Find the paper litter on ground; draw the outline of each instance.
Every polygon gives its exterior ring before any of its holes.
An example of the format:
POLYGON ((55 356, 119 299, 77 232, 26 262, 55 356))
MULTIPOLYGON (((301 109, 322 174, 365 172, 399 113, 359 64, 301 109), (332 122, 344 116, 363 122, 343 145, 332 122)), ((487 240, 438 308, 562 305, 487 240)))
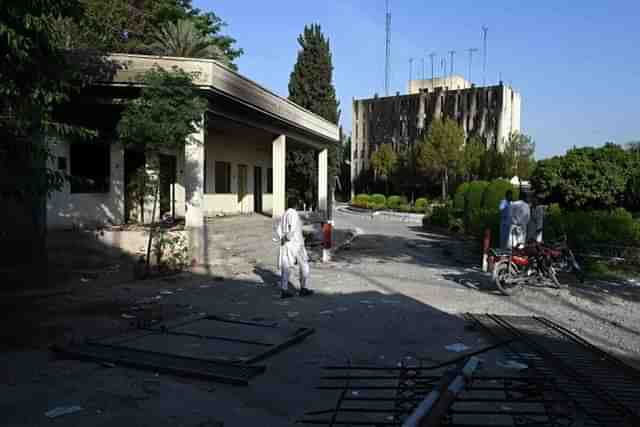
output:
POLYGON ((505 362, 497 361, 496 364, 500 367, 507 369, 523 370, 528 368, 528 365, 511 360, 509 360, 505 362))
POLYGON ((75 405, 73 406, 61 407, 57 407, 46 412, 45 413, 46 417, 53 418, 81 411, 83 410, 83 408, 79 406, 75 405))
POLYGON ((463 352, 471 348, 461 343, 457 343, 449 345, 445 346, 445 349, 449 351, 456 352, 463 352))

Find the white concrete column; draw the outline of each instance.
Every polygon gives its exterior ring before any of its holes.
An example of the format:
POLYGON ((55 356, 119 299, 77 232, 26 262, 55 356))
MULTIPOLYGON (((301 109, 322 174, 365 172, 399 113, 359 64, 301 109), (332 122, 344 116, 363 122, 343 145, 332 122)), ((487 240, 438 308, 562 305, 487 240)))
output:
POLYGON ((191 259, 192 263, 201 264, 206 263, 206 255, 205 251, 206 241, 206 231, 204 225, 203 197, 204 177, 205 128, 203 120, 203 126, 198 133, 191 135, 193 141, 185 145, 185 156, 183 176, 184 181, 186 205, 185 224, 189 239, 189 244, 191 259))
POLYGON ((328 199, 328 149, 324 149, 318 153, 318 193, 319 211, 327 215, 328 199))
POLYGON ((272 142, 272 165, 273 175, 272 214, 273 218, 282 216, 284 214, 286 207, 286 135, 281 135, 272 142))

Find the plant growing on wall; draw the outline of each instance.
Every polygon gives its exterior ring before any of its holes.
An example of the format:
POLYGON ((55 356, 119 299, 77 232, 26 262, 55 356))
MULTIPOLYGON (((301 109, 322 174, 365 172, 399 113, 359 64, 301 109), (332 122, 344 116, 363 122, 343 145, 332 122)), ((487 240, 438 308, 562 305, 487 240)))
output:
POLYGON ((420 142, 418 147, 417 162, 420 169, 424 171, 434 170, 441 176, 442 192, 443 201, 447 197, 448 185, 450 173, 458 169, 462 160, 463 152, 463 146, 465 138, 463 129, 457 125, 455 121, 446 118, 443 120, 434 120, 431 125, 422 142, 420 142))
MULTIPOLYGON (((192 76, 174 66, 173 71, 167 71, 161 68, 153 68, 142 75, 140 80, 143 85, 140 96, 126 105, 117 129, 122 144, 126 147, 143 149, 147 160, 146 177, 149 186, 141 186, 144 192, 150 187, 152 194, 146 194, 153 199, 152 220, 155 219, 156 206, 158 201, 160 183, 159 170, 159 155, 166 152, 173 153, 179 150, 184 150, 185 144, 199 143, 191 136, 203 126, 203 116, 206 106, 206 101, 200 97, 197 87, 192 83, 192 76)), ((148 274, 150 263, 150 254, 154 231, 152 226, 150 233, 146 261, 148 274)))

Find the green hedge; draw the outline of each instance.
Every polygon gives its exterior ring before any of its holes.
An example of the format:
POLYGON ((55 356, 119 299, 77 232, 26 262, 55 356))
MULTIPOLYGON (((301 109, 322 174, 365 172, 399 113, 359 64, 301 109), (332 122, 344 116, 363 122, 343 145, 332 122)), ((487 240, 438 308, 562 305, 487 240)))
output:
POLYGON ((449 228, 453 216, 451 207, 444 205, 446 206, 437 206, 433 208, 433 211, 429 218, 429 223, 435 226, 449 228))
POLYGON ((380 194, 374 194, 369 197, 369 200, 368 207, 375 210, 384 209, 386 206, 386 198, 384 195, 380 194))
POLYGON ((519 189, 506 180, 498 179, 491 182, 487 187, 483 196, 483 202, 482 207, 486 209, 498 209, 499 207, 500 201, 504 199, 506 193, 510 188, 513 192, 513 199, 518 201, 519 195, 519 189))
POLYGON ((352 201, 352 205, 357 207, 364 208, 368 208, 369 200, 369 195, 365 194, 357 194, 352 201))
POLYGON ((425 212, 428 206, 428 200, 425 198, 417 198, 415 202, 415 210, 418 212, 425 212))
MULTIPOLYGON (((489 185, 489 183, 485 181, 472 181, 469 185, 467 192, 469 200, 469 209, 479 209, 483 206, 482 202, 483 202, 485 192, 489 185)), ((464 210, 464 203, 462 207, 464 210)))
POLYGON ((632 217, 631 213, 622 208, 618 208, 610 211, 604 210, 582 211, 564 211, 558 205, 554 204, 546 208, 544 226, 544 240, 551 240, 562 239, 566 235, 570 245, 578 249, 587 247, 592 244, 606 244, 635 246, 640 245, 640 222, 632 217))
POLYGON ((401 205, 407 205, 408 203, 407 198, 403 196, 399 196, 395 195, 393 196, 389 196, 387 199, 386 204, 387 208, 395 210, 400 209, 401 205))
POLYGON ((454 207, 458 209, 463 209, 464 207, 464 201, 465 195, 469 188, 470 184, 470 183, 466 182, 461 184, 460 184, 457 189, 454 196, 454 207))

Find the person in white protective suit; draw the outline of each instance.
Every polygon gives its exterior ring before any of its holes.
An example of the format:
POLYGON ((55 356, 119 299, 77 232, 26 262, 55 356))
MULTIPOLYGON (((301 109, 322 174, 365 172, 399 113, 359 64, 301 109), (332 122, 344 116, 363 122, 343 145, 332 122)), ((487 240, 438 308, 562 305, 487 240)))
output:
POLYGON ((511 249, 526 244, 527 228, 530 221, 530 207, 527 201, 526 193, 521 192, 520 196, 520 200, 511 203, 510 208, 511 221, 510 244, 511 249))
POLYGON ((275 230, 274 236, 274 240, 278 241, 280 245, 278 262, 281 272, 281 298, 288 298, 294 296, 288 290, 290 271, 297 264, 300 272, 300 285, 299 296, 308 296, 313 294, 312 290, 308 289, 310 270, 302 232, 302 223, 296 210, 289 208, 285 212, 278 223, 275 230))

